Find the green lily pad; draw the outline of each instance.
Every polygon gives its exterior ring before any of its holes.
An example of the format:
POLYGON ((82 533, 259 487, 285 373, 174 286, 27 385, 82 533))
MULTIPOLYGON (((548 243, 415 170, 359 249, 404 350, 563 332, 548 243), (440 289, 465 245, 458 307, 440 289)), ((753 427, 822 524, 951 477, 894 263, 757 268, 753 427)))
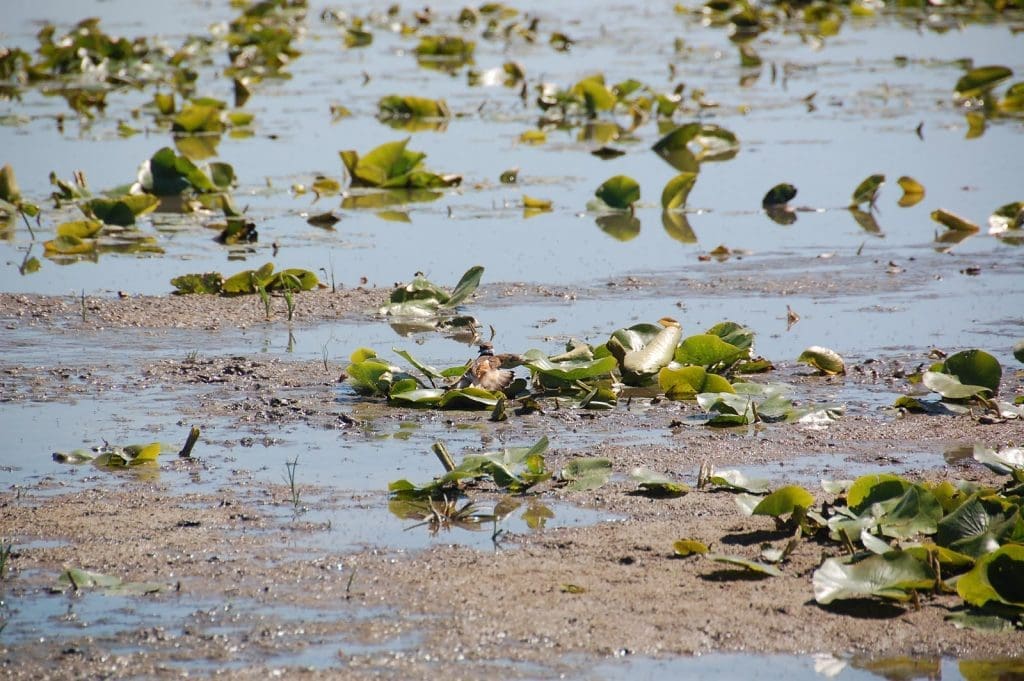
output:
POLYGON ((797 195, 797 190, 794 185, 786 183, 782 183, 776 185, 769 190, 763 198, 762 203, 763 208, 779 207, 785 205, 797 195))
POLYGON ((797 359, 798 362, 807 364, 811 366, 824 374, 829 375, 846 374, 844 359, 837 353, 830 349, 818 346, 810 346, 797 359))
POLYGON ((663 475, 642 467, 637 467, 631 472, 630 477, 637 483, 640 490, 647 495, 658 497, 681 497, 690 491, 690 487, 684 483, 674 481, 663 475))
POLYGON ((89 239, 99 234, 103 227, 103 223, 97 220, 78 220, 59 224, 56 228, 57 237, 72 237, 80 240, 85 239, 89 239))
POLYGON ((922 383, 931 390, 938 393, 944 398, 956 400, 968 399, 979 396, 983 396, 991 390, 984 386, 964 384, 957 377, 944 373, 927 371, 922 374, 922 383))
POLYGON ((661 197, 662 208, 667 211, 672 211, 677 210, 685 206, 688 196, 696 181, 698 174, 694 172, 683 172, 669 180, 664 187, 661 197))
POLYGON ((588 113, 592 114, 599 111, 610 111, 618 101, 615 95, 605 84, 603 75, 597 74, 583 79, 576 83, 571 90, 570 93, 583 101, 584 106, 588 113))
POLYGON ((986 387, 993 394, 998 394, 1002 372, 1001 365, 995 357, 988 353, 978 349, 972 349, 958 352, 948 357, 944 363, 944 372, 956 376, 961 383, 986 387))
POLYGON ((800 486, 790 485, 778 489, 762 499, 752 511, 752 515, 765 515, 777 518, 794 513, 798 508, 806 510, 814 505, 814 496, 808 491, 800 486))
POLYGON ((856 188, 853 192, 850 207, 856 207, 866 203, 872 206, 876 203, 878 193, 885 181, 885 174, 874 174, 863 180, 856 188))
POLYGON ((907 602, 912 598, 912 591, 931 590, 935 583, 935 576, 931 568, 903 552, 892 552, 884 555, 874 555, 855 563, 848 563, 836 558, 829 558, 815 571, 812 579, 816 602, 826 605, 838 600, 863 598, 872 596, 907 602))
POLYGON ((607 483, 611 476, 612 470, 611 462, 605 458, 574 458, 560 472, 559 477, 567 483, 566 490, 576 492, 595 490, 607 483))
POLYGON ((912 486, 910 482, 899 476, 884 473, 864 475, 858 478, 851 484, 847 492, 847 502, 850 510, 857 514, 861 513, 873 504, 900 497, 912 486))
POLYGON ((93 239, 84 239, 71 235, 62 235, 52 240, 48 240, 44 242, 44 251, 46 255, 68 256, 75 255, 82 255, 95 252, 97 248, 97 242, 93 239))
POLYGON ((709 372, 700 366, 688 366, 676 368, 668 367, 660 369, 658 376, 659 387, 670 400, 694 400, 699 393, 712 393, 733 392, 732 385, 724 377, 709 372))
POLYGON ((617 362, 614 357, 607 356, 591 360, 575 360, 560 362, 553 362, 539 350, 529 350, 524 355, 524 365, 532 371, 543 376, 566 382, 571 382, 606 377, 616 368, 617 362))
POLYGON ((634 203, 640 199, 640 188, 638 183, 631 178, 623 175, 617 175, 607 180, 595 191, 595 195, 611 208, 618 209, 628 209, 634 203))
POLYGON ((975 558, 985 555, 998 548, 1000 544, 997 532, 1004 528, 997 527, 1004 520, 1001 514, 992 515, 976 493, 967 501, 939 521, 935 537, 936 543, 975 558))
POLYGON ((914 179, 908 176, 902 176, 897 181, 904 193, 902 197, 898 200, 898 205, 902 207, 910 207, 920 202, 925 197, 925 190, 923 186, 914 179))
POLYGON ((442 99, 432 99, 414 96, 389 95, 380 99, 378 104, 379 116, 384 119, 391 118, 413 118, 446 119, 451 115, 446 102, 442 99))
POLYGON ((980 558, 972 569, 957 581, 957 592, 967 602, 976 606, 983 606, 989 603, 997 603, 1024 609, 1024 546, 1017 544, 1008 544, 980 558))
POLYGON ((218 294, 222 292, 223 280, 223 276, 217 272, 212 272, 203 274, 188 274, 173 278, 169 281, 175 288, 174 294, 218 294))
POLYGON ((937 530, 937 525, 943 514, 943 510, 937 499, 926 489, 919 485, 911 485, 901 497, 883 505, 888 508, 879 520, 879 527, 885 536, 900 539, 907 539, 920 535, 934 534, 937 530))
POLYGON ((707 333, 691 336, 683 340, 676 350, 674 356, 675 361, 681 364, 702 366, 708 369, 719 367, 726 367, 740 359, 749 356, 749 349, 736 346, 722 339, 719 334, 707 333))
POLYGON ((692 122, 676 128, 663 137, 652 147, 655 152, 678 170, 686 172, 696 172, 698 162, 705 161, 726 160, 735 156, 739 148, 739 141, 734 133, 716 125, 697 122, 692 122))
POLYGON ((92 199, 82 205, 83 211, 106 224, 125 226, 134 225, 137 217, 154 211, 160 202, 157 196, 146 194, 136 194, 134 195, 127 195, 113 199, 97 198, 92 199))
POLYGON ((937 209, 930 214, 931 218, 953 232, 964 233, 975 233, 980 231, 980 227, 976 224, 962 217, 943 209, 937 209))
POLYGON ((1013 71, 1007 67, 994 65, 995 66, 985 66, 972 69, 962 76, 957 82, 955 88, 955 98, 961 100, 983 95, 1001 83, 1007 80, 1013 75, 1013 71))

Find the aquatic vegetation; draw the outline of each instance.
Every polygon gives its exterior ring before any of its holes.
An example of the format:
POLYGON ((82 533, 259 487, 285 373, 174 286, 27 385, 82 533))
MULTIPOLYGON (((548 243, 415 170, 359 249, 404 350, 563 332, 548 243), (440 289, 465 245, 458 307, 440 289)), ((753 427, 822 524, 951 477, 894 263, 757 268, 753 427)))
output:
POLYGON ((308 270, 292 268, 275 272, 273 263, 267 263, 258 269, 241 271, 225 279, 220 273, 214 272, 202 274, 188 274, 173 278, 170 283, 175 287, 175 294, 211 294, 236 295, 278 291, 287 292, 308 291, 321 285, 315 273, 308 270))
POLYGON ((403 188, 417 189, 450 187, 457 185, 462 181, 459 175, 440 175, 424 170, 421 166, 427 154, 411 151, 406 148, 410 138, 406 139, 383 144, 361 156, 354 150, 341 151, 340 155, 354 187, 403 188))
POLYGON ((107 443, 91 452, 81 449, 70 452, 55 452, 52 457, 56 462, 73 464, 90 463, 100 468, 115 469, 155 463, 164 446, 158 442, 142 445, 111 445, 107 443))

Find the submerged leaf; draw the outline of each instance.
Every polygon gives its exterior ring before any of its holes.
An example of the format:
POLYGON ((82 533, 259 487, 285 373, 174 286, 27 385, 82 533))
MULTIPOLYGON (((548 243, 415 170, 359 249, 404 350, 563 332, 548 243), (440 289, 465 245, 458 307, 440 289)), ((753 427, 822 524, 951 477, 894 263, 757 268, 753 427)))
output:
POLYGON ((576 492, 589 491, 600 487, 607 483, 611 476, 612 470, 611 462, 605 458, 574 458, 560 471, 560 478, 568 483, 566 490, 576 492))

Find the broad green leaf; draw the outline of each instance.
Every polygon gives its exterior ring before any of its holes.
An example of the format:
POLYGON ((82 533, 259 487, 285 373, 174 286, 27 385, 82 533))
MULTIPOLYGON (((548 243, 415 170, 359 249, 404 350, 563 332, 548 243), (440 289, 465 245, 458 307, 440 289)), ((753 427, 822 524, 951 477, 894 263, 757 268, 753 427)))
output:
POLYGON ((824 605, 843 599, 854 599, 875 596, 900 601, 906 601, 912 599, 912 591, 928 590, 934 587, 935 577, 931 569, 904 552, 893 552, 883 555, 873 555, 856 563, 848 564, 837 558, 829 558, 815 571, 812 579, 816 601, 824 605))
POLYGON ((605 84, 603 75, 598 74, 583 79, 576 83, 570 93, 583 100, 584 105, 588 112, 610 111, 618 101, 615 95, 605 84))
POLYGON ((632 178, 622 175, 617 175, 605 181, 595 192, 595 196, 601 200, 610 207, 616 209, 626 209, 640 199, 640 188, 638 183, 632 178))
POLYGON ((450 112, 446 103, 443 99, 431 99, 422 97, 390 95, 380 99, 378 103, 379 115, 383 118, 397 117, 402 118, 450 118, 450 112))
POLYGON ((957 592, 967 602, 976 606, 983 606, 989 603, 995 603, 1024 608, 1024 545, 1016 544, 1008 544, 980 558, 972 569, 957 581, 957 592))
POLYGON ((493 408, 504 395, 500 392, 493 392, 480 387, 470 386, 465 388, 455 388, 445 391, 438 404, 441 409, 482 409, 493 408))
POLYGON ((695 540, 682 539, 674 542, 673 547, 674 555, 678 557, 687 557, 693 555, 700 555, 709 553, 709 547, 702 542, 695 540))
POLYGON ((216 272, 201 274, 188 274, 173 278, 169 281, 175 288, 174 294, 217 294, 221 293, 223 284, 223 278, 221 274, 216 272))
POLYGON ((124 448, 125 454, 130 457, 129 463, 133 465, 143 463, 156 461, 161 451, 162 447, 159 441, 145 445, 131 445, 124 448))
POLYGON ((768 576, 780 576, 784 573, 775 566, 744 558, 720 554, 715 554, 707 553, 704 558, 720 563, 741 568, 747 571, 768 576))
POLYGON ((696 172, 698 161, 725 160, 734 156, 739 148, 739 141, 732 132, 713 124, 691 122, 675 129, 664 136, 653 146, 653 150, 678 170, 686 172, 696 172))
POLYGON ((388 395, 393 377, 393 371, 395 367, 375 359, 365 359, 349 365, 345 371, 354 388, 358 392, 374 395, 388 395))
POLYGON ((1013 71, 1005 66, 985 66, 972 69, 962 76, 957 82, 955 88, 955 98, 961 100, 980 96, 990 91, 996 86, 1012 76, 1013 71))
POLYGON ((683 172, 668 181, 663 190, 661 197, 661 203, 663 208, 667 211, 671 211, 679 209, 685 206, 688 196, 696 181, 698 174, 694 172, 683 172))
POLYGON ((900 186, 903 190, 903 196, 898 200, 898 205, 902 207, 910 207, 917 204, 924 198, 925 190, 923 186, 914 179, 908 176, 902 176, 897 181, 900 186))
POLYGON ((879 520, 879 527, 885 536, 901 539, 908 539, 921 534, 934 534, 943 511, 937 499, 927 490, 919 485, 911 485, 895 503, 885 503, 886 511, 879 520))
POLYGON ((885 180, 885 174, 876 174, 868 177, 857 186, 852 195, 851 203, 851 207, 856 207, 866 203, 873 206, 876 202, 878 193, 885 180))
POLYGON ((762 200, 762 207, 766 208, 784 206, 797 195, 797 190, 794 185, 786 183, 782 183, 774 186, 766 193, 762 200))
POLYGON ((967 501, 939 521, 935 538, 936 543, 972 557, 977 558, 998 548, 1000 543, 993 531, 994 519, 976 493, 967 501))
POLYGON ((749 350, 728 343, 716 334, 707 333, 691 336, 683 340, 675 352, 674 359, 681 364, 701 366, 707 368, 723 365, 728 365, 740 359, 749 355, 749 350))
POLYGON ((933 560, 938 561, 944 574, 950 574, 963 571, 970 568, 975 564, 975 560, 970 556, 933 543, 904 546, 904 552, 912 556, 921 562, 928 563, 933 560))
POLYGON ((94 252, 97 247, 96 241, 92 239, 86 239, 84 240, 72 235, 64 235, 52 240, 48 240, 44 242, 44 252, 48 255, 80 255, 94 252))
POLYGON ((978 396, 984 396, 985 393, 990 392, 989 388, 983 386, 963 384, 957 377, 944 373, 927 371, 922 374, 922 383, 931 390, 938 393, 944 398, 958 400, 972 398, 978 396))
POLYGON ((667 367, 660 369, 658 377, 659 386, 669 400, 694 400, 699 393, 710 393, 733 392, 733 388, 725 378, 716 374, 708 373, 702 366, 688 366, 677 368, 667 367))
POLYGON ((560 471, 560 478, 569 484, 565 487, 569 491, 579 492, 596 489, 607 483, 611 476, 612 470, 611 462, 605 458, 574 458, 560 471))
POLYGON ((443 307, 452 308, 458 305, 471 295, 478 287, 484 271, 484 267, 480 266, 473 266, 466 271, 460 279, 448 300, 443 303, 443 307))
POLYGON ((61 223, 57 226, 56 231, 58 237, 73 237, 79 239, 88 239, 96 236, 103 229, 103 223, 97 220, 79 220, 61 223))
POLYGON ((639 467, 633 469, 630 476, 642 491, 652 496, 665 497, 681 497, 690 491, 690 487, 683 483, 672 480, 668 477, 645 468, 639 467))
POLYGON ((608 376, 617 367, 617 362, 614 357, 608 356, 589 361, 583 360, 559 362, 553 362, 538 350, 531 350, 524 354, 525 366, 536 373, 563 381, 570 382, 608 376))
POLYGON ((858 478, 851 484, 847 493, 847 502, 850 510, 857 514, 861 513, 873 504, 892 499, 902 497, 906 490, 912 486, 910 482, 899 476, 884 473, 864 475, 858 478))
POLYGON ((405 359, 414 367, 430 379, 440 379, 444 378, 443 374, 433 367, 420 362, 407 351, 393 348, 393 352, 394 352, 405 359))
POLYGON ((472 58, 475 47, 475 42, 467 41, 458 36, 446 35, 437 35, 435 36, 423 36, 415 49, 416 54, 418 58, 424 58, 448 60, 467 61, 472 58))
POLYGON ((126 195, 115 199, 95 198, 83 204, 83 211, 107 224, 126 226, 133 225, 137 216, 151 212, 159 205, 159 198, 149 194, 138 194, 134 195, 126 195))
POLYGON ((740 324, 730 321, 725 321, 717 324, 705 331, 706 334, 716 335, 726 342, 738 348, 746 350, 751 350, 753 345, 755 334, 752 330, 740 324))
POLYGON ((956 376, 961 383, 986 387, 993 395, 998 394, 1002 371, 1001 366, 997 359, 990 354, 978 349, 972 349, 956 353, 948 357, 944 363, 944 372, 956 376))
POLYGON ((797 362, 808 364, 819 371, 827 375, 846 374, 844 359, 837 353, 830 349, 818 346, 811 346, 801 353, 801 355, 797 358, 797 362))
POLYGON ((222 109, 218 107, 191 103, 185 106, 174 118, 172 124, 172 131, 188 133, 201 132, 221 132, 225 128, 222 118, 222 109))
POLYGON ((752 511, 752 515, 765 515, 778 518, 792 513, 798 508, 807 509, 813 506, 815 501, 812 494, 800 486, 790 485, 781 488, 764 497, 752 511))
MULTIPOLYGON (((1011 633, 1019 630, 1013 619, 1004 616, 983 614, 985 610, 964 610, 950 613, 944 617, 945 621, 950 622, 958 629, 970 629, 975 631, 999 633, 1011 633)), ((962 677, 971 681, 996 681, 1006 677, 1007 672, 1013 672, 1019 675, 1024 674, 1024 662, 1010 660, 993 662, 968 660, 960 660, 959 670, 962 677)))
POLYGON ((930 213, 932 219, 946 227, 946 228, 955 232, 966 233, 975 233, 980 231, 980 227, 976 224, 962 217, 943 209, 938 209, 930 213))

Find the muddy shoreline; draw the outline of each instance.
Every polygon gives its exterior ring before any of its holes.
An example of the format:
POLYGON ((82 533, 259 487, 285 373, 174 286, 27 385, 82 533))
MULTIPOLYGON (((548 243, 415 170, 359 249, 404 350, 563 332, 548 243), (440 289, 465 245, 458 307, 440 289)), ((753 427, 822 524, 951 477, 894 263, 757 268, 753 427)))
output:
MULTIPOLYGON (((4 674, 13 679, 115 676, 177 677, 185 660, 233 661, 224 678, 256 678, 318 644, 326 650, 308 675, 374 679, 445 673, 461 678, 578 675, 598 660, 636 655, 659 657, 713 652, 828 653, 843 657, 998 658, 1012 654, 1020 634, 990 634, 956 628, 942 620, 959 601, 949 595, 926 599, 919 607, 865 600, 824 607, 814 603, 810 574, 837 547, 805 542, 790 556, 782 577, 759 579, 702 558, 674 559, 671 545, 679 538, 698 539, 731 554, 756 559, 762 544, 786 541, 771 519, 742 516, 729 494, 696 491, 675 500, 640 497, 623 474, 640 465, 693 482, 700 464, 777 466, 776 482, 815 475, 790 465, 795 451, 827 462, 827 477, 835 479, 859 465, 883 470, 911 452, 934 452, 934 465, 913 467, 905 474, 916 478, 982 480, 991 474, 969 460, 945 462, 943 452, 978 441, 993 446, 1019 443, 1019 423, 982 424, 970 416, 899 415, 891 411, 852 412, 825 430, 775 424, 745 432, 717 431, 685 424, 688 407, 679 403, 639 404, 595 417, 575 412, 536 414, 493 425, 482 413, 454 412, 445 418, 474 424, 505 443, 582 428, 607 434, 606 443, 582 451, 556 446, 547 457, 556 470, 574 455, 607 456, 620 477, 593 493, 571 493, 550 485, 533 494, 613 515, 618 521, 502 537, 493 552, 446 545, 412 553, 379 548, 335 553, 303 540, 329 530, 291 511, 286 486, 255 484, 242 473, 215 493, 198 493, 128 476, 90 490, 63 492, 53 480, 5 489, 0 497, 0 535, 15 546, 3 590, 12 606, 35 599, 67 599, 69 605, 98 595, 49 594, 56 576, 69 565, 162 584, 161 592, 136 597, 148 608, 172 612, 140 630, 37 641, 0 639, 4 674), (642 428, 672 431, 672 446, 631 445, 616 434, 642 428), (227 615, 217 603, 238 603, 237 612, 227 615)), ((140 363, 137 380, 169 393, 203 389, 202 396, 181 407, 182 424, 201 417, 233 423, 242 439, 288 423, 338 431, 341 438, 359 422, 335 397, 337 368, 284 358, 200 357, 140 363)), ((95 324, 117 327, 210 329, 259 323, 259 309, 245 301, 198 297, 86 299, 95 324)), ((58 328, 79 314, 81 303, 64 298, 0 294, 3 324, 58 328)), ((304 294, 299 307, 306 321, 362 316, 384 297, 380 290, 304 294)), ((57 392, 69 377, 4 363, 4 401, 19 402, 57 392)), ((344 503, 331 488, 306 482, 303 495, 310 509, 344 503)), ((201 453, 195 461, 162 458, 160 465, 180 471, 209 464, 201 453)), ((822 380, 782 367, 783 376, 810 391, 822 380)), ((97 388, 86 367, 77 367, 81 400, 97 388)), ((393 419, 433 418, 429 412, 389 408, 393 419)), ((359 502, 383 506, 384 490, 359 502)), ((105 390, 127 387, 112 378, 105 390)))

